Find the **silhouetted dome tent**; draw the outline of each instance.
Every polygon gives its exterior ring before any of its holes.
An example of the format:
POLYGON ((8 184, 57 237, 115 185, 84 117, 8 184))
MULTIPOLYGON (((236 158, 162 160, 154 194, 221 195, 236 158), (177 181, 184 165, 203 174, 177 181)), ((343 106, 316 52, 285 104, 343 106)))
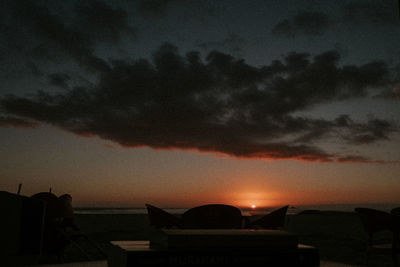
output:
POLYGON ((192 208, 188 210, 184 213, 182 217, 183 221, 183 227, 186 229, 240 229, 242 225, 242 218, 241 211, 237 208, 229 205, 219 204, 209 204, 192 208))

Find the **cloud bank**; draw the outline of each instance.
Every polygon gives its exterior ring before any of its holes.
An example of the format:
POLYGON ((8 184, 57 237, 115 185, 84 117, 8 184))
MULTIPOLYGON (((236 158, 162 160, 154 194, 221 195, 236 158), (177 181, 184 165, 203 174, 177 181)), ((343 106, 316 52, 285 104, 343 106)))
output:
POLYGON ((0 99, 1 111, 9 116, 15 116, 26 120, 51 124, 81 136, 95 136, 118 143, 122 146, 131 148, 147 146, 156 149, 193 149, 241 158, 282 159, 328 162, 377 162, 359 155, 343 155, 327 151, 316 145, 316 141, 334 138, 345 144, 359 145, 373 143, 390 138, 390 134, 397 131, 397 127, 388 121, 372 118, 363 123, 353 121, 348 115, 342 115, 333 120, 313 119, 297 115, 296 112, 308 110, 318 104, 352 98, 368 96, 370 88, 383 87, 391 83, 387 66, 384 62, 372 62, 362 65, 339 66, 340 55, 335 51, 328 51, 313 57, 304 53, 289 52, 282 60, 276 60, 266 66, 251 66, 241 59, 216 51, 211 52, 203 59, 198 52, 192 51, 182 56, 174 45, 165 43, 154 54, 152 60, 140 59, 133 61, 114 60, 98 71, 99 81, 91 87, 80 86, 69 89, 64 85, 69 76, 59 73, 49 76, 49 83, 65 88, 63 92, 58 94, 39 91, 32 97, 7 96, 0 99))

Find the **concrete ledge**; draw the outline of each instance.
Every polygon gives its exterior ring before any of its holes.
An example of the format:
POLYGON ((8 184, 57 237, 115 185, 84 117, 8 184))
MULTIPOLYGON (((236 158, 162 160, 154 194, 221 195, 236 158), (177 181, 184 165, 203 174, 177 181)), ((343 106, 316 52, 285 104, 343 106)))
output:
POLYGON ((89 261, 87 262, 76 262, 72 263, 56 264, 48 264, 36 265, 30 267, 106 267, 108 266, 107 261, 89 261))
POLYGON ((298 239, 296 235, 284 231, 274 230, 233 229, 163 229, 154 233, 150 239, 150 247, 158 249, 187 249, 185 250, 194 249, 235 249, 239 250, 270 249, 278 250, 287 249, 297 249, 298 239))
POLYGON ((236 249, 224 250, 205 247, 201 249, 159 249, 149 248, 150 241, 112 241, 113 247, 108 257, 108 261, 109 267, 138 267, 167 266, 172 267, 185 266, 189 267, 212 266, 235 266, 239 265, 244 266, 260 267, 271 266, 293 266, 314 267, 319 266, 319 254, 316 248, 299 244, 295 249, 236 249))

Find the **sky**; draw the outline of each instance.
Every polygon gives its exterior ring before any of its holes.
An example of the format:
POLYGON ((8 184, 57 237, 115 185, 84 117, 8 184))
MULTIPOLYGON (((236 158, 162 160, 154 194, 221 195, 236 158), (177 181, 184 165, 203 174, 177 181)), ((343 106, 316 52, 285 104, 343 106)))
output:
POLYGON ((322 204, 387 203, 400 204, 400 11, 397 0, 372 1, 363 0, 317 1, 312 0, 268 1, 222 0, 52 1, 5 0, 0 5, 0 190, 16 192, 19 184, 23 184, 21 194, 28 195, 51 189, 57 195, 70 193, 75 206, 129 206, 144 207, 145 203, 168 207, 187 207, 210 203, 224 203, 242 207, 322 204))

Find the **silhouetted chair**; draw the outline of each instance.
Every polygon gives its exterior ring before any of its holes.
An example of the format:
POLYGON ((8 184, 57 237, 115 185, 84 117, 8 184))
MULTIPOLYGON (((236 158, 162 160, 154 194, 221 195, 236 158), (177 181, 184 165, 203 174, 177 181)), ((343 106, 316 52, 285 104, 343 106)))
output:
POLYGON ((395 207, 397 208, 393 208, 391 211, 391 214, 396 216, 400 216, 400 207, 395 207))
POLYGON ((41 200, 45 202, 45 216, 43 234, 42 254, 46 257, 53 255, 55 255, 59 258, 61 257, 65 248, 69 243, 69 242, 65 235, 60 231, 61 213, 59 202, 57 196, 49 192, 40 192, 30 197, 41 200))
POLYGON ((276 229, 283 228, 285 224, 285 220, 287 211, 288 210, 288 206, 284 206, 265 215, 260 218, 253 221, 248 221, 245 227, 250 229, 254 228, 269 229, 276 229))
POLYGON ((48 221, 52 221, 57 220, 62 217, 61 207, 57 196, 50 192, 41 192, 33 195, 30 197, 44 201, 46 205, 45 220, 48 221))
POLYGON ((89 259, 93 258, 79 246, 77 242, 79 239, 83 239, 88 242, 98 250, 103 256, 107 256, 106 254, 96 243, 89 239, 87 235, 83 232, 81 230, 75 223, 75 215, 73 210, 72 201, 72 197, 68 194, 63 194, 58 199, 58 204, 60 207, 61 219, 59 225, 65 238, 83 254, 89 259))
POLYGON ((229 205, 217 204, 209 204, 207 205, 200 206, 189 209, 185 212, 182 217, 183 221, 183 227, 186 229, 240 229, 242 224, 242 220, 241 211, 237 208, 229 205))
POLYGON ((398 262, 397 255, 399 252, 399 230, 396 225, 396 218, 389 213, 382 211, 373 209, 365 208, 356 208, 355 210, 358 214, 361 220, 364 230, 368 234, 366 254, 366 265, 368 265, 372 253, 391 254, 393 259, 394 265, 398 267, 398 262), (377 241, 374 237, 375 234, 383 231, 389 231, 393 234, 391 242, 382 243, 377 241))
POLYGON ((71 244, 78 248, 88 259, 92 259, 76 242, 78 239, 83 238, 91 243, 104 255, 106 255, 96 244, 89 240, 87 236, 74 224, 74 215, 72 205, 72 198, 70 195, 66 194, 59 197, 49 192, 40 192, 32 196, 32 198, 39 199, 45 202, 46 206, 45 211, 45 218, 43 240, 42 254, 47 257, 53 255, 57 256, 60 259, 63 255, 65 249, 67 245, 71 244))
POLYGON ((397 254, 393 257, 397 257, 393 260, 395 260, 395 264, 399 265, 398 264, 398 260, 397 255, 398 254, 400 253, 400 207, 398 207, 391 210, 391 214, 393 219, 393 223, 394 239, 393 245, 394 247, 394 252, 397 254))
MULTIPOLYGON (((72 197, 68 194, 63 194, 65 195, 61 195, 58 199, 58 203, 60 207, 61 221, 60 223, 66 232, 69 228, 73 230, 73 231, 80 232, 80 228, 76 225, 74 221, 75 217, 72 205, 72 197)), ((83 233, 80 234, 84 235, 83 233)))
POLYGON ((169 229, 172 228, 181 228, 182 226, 182 222, 180 218, 162 209, 149 204, 145 204, 148 212, 149 222, 150 220, 150 225, 155 227, 156 228, 165 228, 169 229))

